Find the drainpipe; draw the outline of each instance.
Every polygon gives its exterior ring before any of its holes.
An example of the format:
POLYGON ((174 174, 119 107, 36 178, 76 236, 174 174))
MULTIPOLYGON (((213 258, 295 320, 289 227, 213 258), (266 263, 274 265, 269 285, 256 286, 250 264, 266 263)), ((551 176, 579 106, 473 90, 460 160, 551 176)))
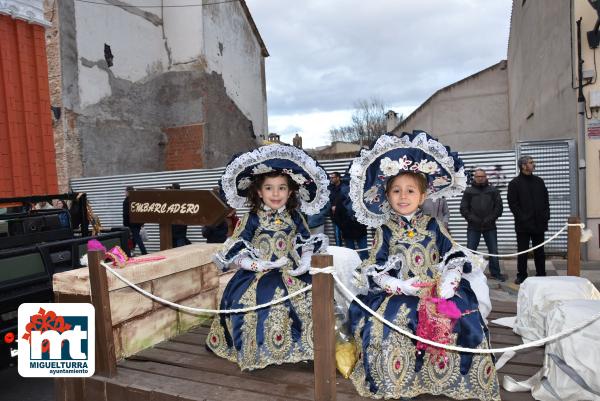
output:
MULTIPOLYGON (((581 53, 581 24, 582 18, 577 19, 577 49, 578 65, 577 69, 578 79, 578 140, 577 144, 578 156, 578 179, 579 195, 578 214, 582 223, 587 224, 586 188, 586 151, 585 124, 586 120, 585 111, 585 98, 583 92, 583 76, 582 67, 584 62, 581 53)), ((588 261, 587 244, 583 243, 582 259, 588 261)))

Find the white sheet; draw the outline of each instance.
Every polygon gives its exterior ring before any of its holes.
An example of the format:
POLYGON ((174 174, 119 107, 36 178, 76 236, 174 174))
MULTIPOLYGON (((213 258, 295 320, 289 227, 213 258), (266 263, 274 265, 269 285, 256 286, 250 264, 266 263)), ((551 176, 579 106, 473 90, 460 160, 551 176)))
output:
POLYGON ((580 277, 566 276, 551 276, 546 277, 529 277, 522 283, 518 294, 517 309, 517 315, 513 331, 523 337, 523 341, 527 342, 546 337, 546 316, 555 306, 555 302, 579 299, 600 300, 600 293, 589 280, 580 277))
MULTIPOLYGON (((536 400, 549 401, 579 401, 586 400, 600 401, 600 376, 598 372, 600 361, 600 319, 569 336, 548 344, 545 349, 544 366, 539 377, 548 379, 545 385, 543 379, 533 385, 532 394, 536 400), (586 391, 581 385, 568 374, 560 368, 550 354, 554 354, 565 362, 583 381, 593 392, 586 391), (560 398, 554 397, 553 392, 560 398)), ((548 336, 557 333, 588 320, 600 313, 600 300, 572 300, 556 303, 553 309, 548 312, 546 329, 548 336)))

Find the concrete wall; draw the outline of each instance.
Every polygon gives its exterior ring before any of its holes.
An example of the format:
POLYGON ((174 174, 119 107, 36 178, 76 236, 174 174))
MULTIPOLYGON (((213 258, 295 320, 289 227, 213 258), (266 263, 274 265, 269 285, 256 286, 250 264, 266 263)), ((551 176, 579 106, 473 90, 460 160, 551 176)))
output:
POLYGON ((572 88, 573 83, 570 0, 547 1, 533 0, 528 1, 514 0, 511 21, 508 52, 508 63, 511 137, 513 142, 529 140, 577 138, 576 91, 572 88))
MULTIPOLYGON (((586 168, 587 220, 587 226, 593 230, 594 234, 587 247, 589 258, 595 260, 600 260, 600 245, 598 240, 600 232, 600 203, 597 199, 597 195, 600 191, 600 137, 590 138, 587 133, 590 126, 600 124, 600 112, 599 103, 592 104, 592 93, 600 94, 600 84, 596 79, 582 89, 587 102, 586 114, 585 125, 586 168)), ((573 20, 573 45, 576 50, 576 28, 575 21, 582 17, 581 29, 582 33, 582 56, 584 70, 595 70, 594 51, 589 47, 586 35, 587 32, 593 30, 597 18, 597 14, 587 1, 574 1, 573 20)), ((574 80, 578 80, 576 67, 574 69, 574 80)), ((574 60, 574 66, 576 66, 576 60, 574 60)))
MULTIPOLYGON (((59 93, 65 116, 72 112, 72 124, 66 119, 56 133, 57 143, 66 143, 69 135, 72 144, 63 146, 65 153, 80 155, 64 165, 74 165, 69 177, 119 174, 165 170, 170 137, 165 132, 176 128, 204 124, 204 134, 197 153, 203 168, 223 165, 234 153, 256 147, 256 140, 251 127, 266 129, 266 100, 263 94, 264 76, 259 73, 236 75, 242 71, 261 71, 263 64, 259 43, 239 3, 213 5, 208 7, 162 8, 122 7, 123 1, 104 0, 111 5, 99 5, 66 0, 58 2, 59 37, 60 50, 54 63, 60 65, 62 81, 55 91, 59 93), (237 43, 227 49, 236 55, 229 60, 207 63, 216 56, 205 54, 207 44, 216 41, 211 35, 220 35, 222 43, 237 43), (205 31, 206 22, 221 6, 230 11, 237 9, 237 13, 224 14, 221 20, 233 19, 238 29, 226 24, 205 31), (109 68, 104 56, 104 44, 111 46, 113 65, 109 68), (254 52, 243 51, 250 47, 254 52)), ((127 4, 162 5, 160 0, 136 1, 127 4)))
POLYGON ((436 92, 422 105, 393 130, 394 134, 419 129, 429 132, 454 150, 462 151, 511 149, 511 144, 509 131, 507 77, 506 62, 503 61, 495 65, 436 92))
MULTIPOLYGON (((267 119, 265 73, 264 59, 260 45, 254 38, 254 34, 240 5, 234 2, 222 4, 218 7, 212 6, 204 8, 204 49, 208 70, 217 72, 222 75, 225 87, 226 93, 243 112, 252 124, 237 132, 229 132, 228 136, 234 138, 238 136, 244 137, 251 133, 258 138, 262 135, 266 136, 268 129, 267 119)), ((228 162, 231 156, 231 143, 223 142, 214 143, 210 150, 212 158, 228 162)), ((209 120, 205 129, 208 135, 224 128, 209 120)))

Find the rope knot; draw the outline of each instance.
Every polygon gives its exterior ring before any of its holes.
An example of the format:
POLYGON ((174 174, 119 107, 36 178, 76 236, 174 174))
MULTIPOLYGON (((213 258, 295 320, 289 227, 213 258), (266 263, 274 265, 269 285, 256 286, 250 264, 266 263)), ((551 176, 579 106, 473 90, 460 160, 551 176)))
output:
POLYGON ((327 266, 329 267, 319 268, 314 268, 312 266, 309 270, 309 274, 311 275, 322 274, 330 274, 335 275, 335 267, 333 266, 327 266))

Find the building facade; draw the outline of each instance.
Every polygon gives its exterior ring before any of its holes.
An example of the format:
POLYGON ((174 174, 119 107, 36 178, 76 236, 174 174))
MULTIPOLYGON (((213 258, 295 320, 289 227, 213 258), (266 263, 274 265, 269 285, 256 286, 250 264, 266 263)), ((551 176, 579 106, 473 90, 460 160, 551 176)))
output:
POLYGON ((56 164, 51 118, 45 43, 45 30, 49 24, 44 18, 42 0, 28 1, 5 0, 0 2, 0 170, 0 198, 48 194, 58 192, 56 164))
MULTIPOLYGON (((465 151, 488 150, 502 150, 511 148, 508 110, 507 64, 505 60, 464 79, 437 91, 418 108, 391 131, 397 133, 418 129, 433 133, 445 144, 454 149, 465 151)), ((386 118, 391 119, 395 118, 393 113, 388 113, 386 118)))
MULTIPOLYGON (((578 196, 578 214, 593 232, 596 239, 586 245, 587 258, 600 260, 600 203, 593 199, 600 190, 600 86, 597 80, 598 71, 594 57, 595 50, 587 39, 588 33, 593 31, 600 15, 587 0, 513 0, 508 48, 506 60, 438 91, 405 120, 394 128, 393 132, 409 131, 413 129, 429 130, 454 149, 461 151, 515 149, 519 144, 534 141, 576 140, 580 160, 572 160, 579 172, 579 178, 571 184, 578 196), (585 105, 581 114, 578 110, 578 43, 581 44, 582 77, 585 105), (577 34, 577 20, 581 20, 581 39, 577 34)), ((600 34, 596 32, 591 36, 600 39, 600 34)), ((394 114, 390 113, 388 118, 393 119, 394 114)))
POLYGON ((214 167, 224 165, 234 153, 257 147, 261 135, 267 131, 267 110, 264 60, 268 53, 245 2, 199 2, 202 6, 184 5, 156 0, 126 2, 114 0, 92 2, 62 1, 46 1, 46 18, 53 23, 47 34, 49 60, 51 103, 61 114, 54 122, 59 184, 65 189, 70 178, 77 177, 214 167))

